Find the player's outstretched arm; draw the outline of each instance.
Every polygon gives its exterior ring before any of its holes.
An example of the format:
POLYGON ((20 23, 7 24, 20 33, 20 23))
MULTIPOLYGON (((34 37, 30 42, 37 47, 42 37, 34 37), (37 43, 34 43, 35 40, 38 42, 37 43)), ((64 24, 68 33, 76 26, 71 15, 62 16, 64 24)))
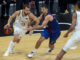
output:
POLYGON ((63 36, 66 37, 67 37, 69 33, 73 31, 75 29, 77 17, 76 11, 74 14, 73 12, 72 20, 72 24, 69 29, 68 32, 63 36))
POLYGON ((49 21, 53 19, 52 16, 46 16, 44 21, 43 22, 41 26, 37 26, 30 28, 27 29, 29 30, 40 29, 47 25, 49 21))
POLYGON ((39 19, 35 16, 33 16, 35 15, 31 13, 30 12, 29 17, 32 19, 36 22, 35 26, 38 26, 39 22, 39 19))
POLYGON ((13 14, 9 19, 7 25, 10 25, 11 22, 13 18, 14 18, 19 15, 19 13, 21 12, 17 11, 14 13, 13 14))

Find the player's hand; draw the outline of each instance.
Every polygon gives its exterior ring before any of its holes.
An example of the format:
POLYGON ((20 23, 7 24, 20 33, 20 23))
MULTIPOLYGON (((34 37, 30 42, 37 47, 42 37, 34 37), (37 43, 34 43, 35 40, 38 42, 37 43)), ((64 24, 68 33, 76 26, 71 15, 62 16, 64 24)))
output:
POLYGON ((9 27, 10 27, 10 24, 5 24, 9 27))
POLYGON ((29 32, 30 37, 32 34, 33 34, 33 30, 29 32))
POLYGON ((68 37, 68 33, 67 32, 64 36, 65 38, 68 37))
POLYGON ((34 28, 31 27, 27 28, 28 31, 32 31, 33 29, 34 28))

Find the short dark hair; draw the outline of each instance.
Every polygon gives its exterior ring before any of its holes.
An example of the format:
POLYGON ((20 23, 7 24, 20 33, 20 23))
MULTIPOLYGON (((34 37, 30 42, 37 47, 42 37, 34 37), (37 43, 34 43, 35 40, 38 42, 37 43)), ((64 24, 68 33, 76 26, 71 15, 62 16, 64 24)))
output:
POLYGON ((43 7, 47 9, 48 9, 48 6, 45 4, 44 4, 40 7, 44 8, 43 7))
POLYGON ((80 1, 79 2, 78 0, 77 5, 80 10, 80 1))
POLYGON ((28 4, 24 4, 23 7, 23 9, 27 8, 25 7, 30 8, 28 4))

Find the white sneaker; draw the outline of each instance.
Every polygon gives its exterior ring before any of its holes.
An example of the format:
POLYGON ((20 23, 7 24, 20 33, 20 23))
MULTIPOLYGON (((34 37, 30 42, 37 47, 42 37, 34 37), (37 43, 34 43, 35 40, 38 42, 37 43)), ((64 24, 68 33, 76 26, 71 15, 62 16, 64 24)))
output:
POLYGON ((6 51, 4 55, 2 56, 8 56, 9 55, 9 51, 6 51))
POLYGON ((27 56, 30 58, 32 58, 36 53, 37 52, 32 52, 27 56))
POLYGON ((49 49, 46 51, 46 55, 47 54, 51 53, 53 49, 49 49))

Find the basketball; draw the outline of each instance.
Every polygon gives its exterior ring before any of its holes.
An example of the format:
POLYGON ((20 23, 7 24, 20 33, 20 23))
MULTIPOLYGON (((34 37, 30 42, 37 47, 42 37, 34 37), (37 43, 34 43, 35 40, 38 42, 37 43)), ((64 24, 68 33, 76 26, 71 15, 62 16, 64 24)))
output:
POLYGON ((12 33, 13 31, 13 29, 9 26, 8 28, 7 24, 5 27, 4 25, 4 33, 7 35, 12 33))

